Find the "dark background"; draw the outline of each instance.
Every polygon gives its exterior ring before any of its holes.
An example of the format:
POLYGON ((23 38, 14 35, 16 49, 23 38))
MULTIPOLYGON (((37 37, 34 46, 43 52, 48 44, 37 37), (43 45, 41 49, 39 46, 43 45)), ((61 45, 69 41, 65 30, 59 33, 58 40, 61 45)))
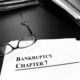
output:
MULTIPOLYGON (((8 11, 0 12, 0 38, 1 42, 0 44, 4 44, 2 43, 12 40, 17 39, 16 33, 17 34, 16 32, 11 33, 13 32, 11 31, 14 26, 14 30, 19 29, 16 27, 19 27, 19 24, 14 24, 17 23, 18 23, 22 21, 22 20, 19 15, 20 15, 20 11, 21 12, 24 18, 24 20, 26 20, 29 25, 32 32, 36 35, 37 39, 54 39, 69 38, 75 38, 79 39, 79 30, 80 30, 78 25, 77 25, 75 20, 73 19, 75 18, 73 18, 62 9, 60 8, 55 4, 48 0, 39 0, 40 2, 40 4, 36 6, 33 6, 21 8, 13 10, 8 11), (46 3, 44 2, 47 1, 46 3), (7 26, 12 26, 10 27, 7 26)), ((3 61, 3 57, 0 57, 0 72, 1 70, 2 63, 3 61)), ((23 29, 25 28, 21 27, 19 28, 23 28, 23 29)))

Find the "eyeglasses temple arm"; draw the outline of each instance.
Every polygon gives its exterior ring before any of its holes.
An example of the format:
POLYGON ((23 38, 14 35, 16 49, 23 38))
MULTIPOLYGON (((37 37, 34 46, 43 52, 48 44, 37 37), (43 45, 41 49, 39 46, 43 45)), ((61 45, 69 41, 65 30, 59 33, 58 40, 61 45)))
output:
POLYGON ((23 17, 21 12, 20 11, 20 16, 23 20, 23 22, 21 24, 25 26, 26 26, 29 31, 32 36, 33 34, 33 33, 29 27, 29 24, 28 26, 27 21, 25 21, 23 17))

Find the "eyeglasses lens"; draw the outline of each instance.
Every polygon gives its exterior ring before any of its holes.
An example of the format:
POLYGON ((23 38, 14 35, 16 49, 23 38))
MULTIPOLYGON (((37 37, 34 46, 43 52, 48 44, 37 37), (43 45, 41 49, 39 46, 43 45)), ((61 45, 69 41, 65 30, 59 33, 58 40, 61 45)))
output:
POLYGON ((24 48, 29 46, 33 44, 35 41, 35 37, 33 36, 28 36, 24 37, 24 38, 20 40, 19 45, 20 48, 24 48))

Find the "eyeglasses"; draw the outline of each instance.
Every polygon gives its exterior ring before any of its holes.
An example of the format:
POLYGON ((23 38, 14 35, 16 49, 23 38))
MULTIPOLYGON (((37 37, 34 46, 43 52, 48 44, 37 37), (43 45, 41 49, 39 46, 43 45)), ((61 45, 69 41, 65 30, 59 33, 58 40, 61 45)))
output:
MULTIPOLYGON (((21 23, 22 27, 25 26, 26 28, 27 29, 28 29, 30 35, 27 36, 27 35, 18 40, 10 41, 10 42, 3 45, 0 45, 0 47, 3 47, 1 48, 5 47, 5 51, 3 55, 3 53, 0 53, 0 56, 3 56, 10 53, 16 49, 21 49, 29 47, 35 43, 36 41, 36 37, 33 33, 29 27, 28 23, 26 23, 28 22, 23 20, 23 22, 21 23)), ((23 19, 23 17, 21 13, 20 12, 20 17, 23 19)))

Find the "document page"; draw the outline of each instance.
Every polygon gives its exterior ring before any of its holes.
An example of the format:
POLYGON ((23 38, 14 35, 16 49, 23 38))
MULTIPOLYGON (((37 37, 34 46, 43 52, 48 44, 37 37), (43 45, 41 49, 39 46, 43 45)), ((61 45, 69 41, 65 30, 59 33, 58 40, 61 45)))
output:
POLYGON ((49 39, 41 40, 37 40, 37 42, 31 46, 27 48, 21 49, 17 49, 13 51, 9 54, 4 57, 4 58, 1 74, 0 78, 1 78, 0 80, 80 80, 80 41, 75 40, 77 39, 71 38, 69 39, 49 39))

